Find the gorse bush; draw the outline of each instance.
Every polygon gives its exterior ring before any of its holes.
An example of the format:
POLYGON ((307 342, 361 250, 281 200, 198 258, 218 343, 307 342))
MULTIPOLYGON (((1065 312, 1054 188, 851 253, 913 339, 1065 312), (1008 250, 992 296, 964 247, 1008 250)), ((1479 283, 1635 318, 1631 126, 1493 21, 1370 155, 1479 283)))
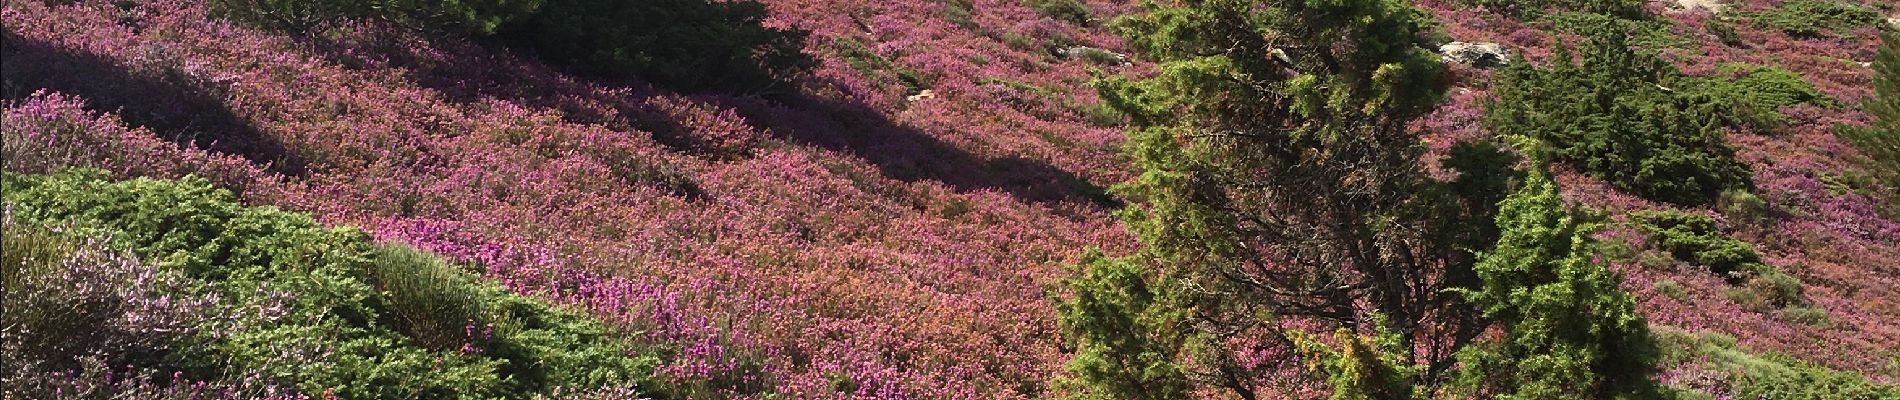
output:
MULTIPOLYGON (((94 237, 110 237, 112 246, 126 248, 166 271, 188 277, 192 291, 148 283, 131 288, 158 290, 153 296, 214 299, 215 304, 194 308, 217 311, 217 318, 193 326, 195 334, 143 348, 162 349, 155 367, 171 370, 188 379, 205 380, 250 371, 314 397, 328 393, 344 398, 526 398, 559 388, 591 388, 645 381, 657 360, 628 356, 630 345, 611 338, 602 324, 478 281, 423 253, 374 243, 359 230, 323 228, 305 215, 239 205, 229 194, 195 178, 175 182, 143 179, 111 183, 95 172, 70 172, 52 176, 4 175, 4 200, 23 223, 61 223, 94 237)), ((650 393, 665 395, 656 385, 650 393)))
POLYGON ((492 39, 581 73, 608 79, 636 78, 682 90, 711 90, 758 93, 787 89, 785 81, 816 65, 814 60, 802 53, 805 31, 763 26, 768 11, 757 1, 661 0, 468 0, 442 1, 384 0, 213 0, 214 12, 261 27, 298 32, 313 31, 346 20, 375 20, 438 36, 492 39))
POLYGON ((1725 190, 1752 188, 1749 170, 1734 158, 1734 151, 1724 140, 1724 115, 1711 100, 1676 89, 1685 86, 1685 79, 1672 66, 1653 53, 1632 48, 1621 24, 1607 23, 1586 29, 1587 41, 1578 49, 1559 44, 1549 66, 1539 68, 1520 61, 1501 74, 1496 100, 1487 110, 1486 119, 1493 132, 1529 138, 1548 144, 1556 161, 1566 163, 1588 174, 1646 198, 1688 205, 1711 203, 1725 190))

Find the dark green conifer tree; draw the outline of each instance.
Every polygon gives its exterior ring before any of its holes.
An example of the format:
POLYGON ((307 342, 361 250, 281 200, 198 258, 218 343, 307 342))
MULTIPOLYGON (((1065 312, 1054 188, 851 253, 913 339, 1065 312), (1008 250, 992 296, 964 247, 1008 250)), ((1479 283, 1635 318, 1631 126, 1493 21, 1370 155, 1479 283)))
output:
POLYGON ((1709 96, 1679 89, 1692 84, 1671 65, 1652 52, 1632 48, 1624 24, 1611 22, 1584 28, 1585 43, 1576 50, 1560 43, 1550 64, 1541 68, 1519 61, 1499 76, 1498 100, 1488 108, 1487 123, 1494 131, 1532 138, 1552 146, 1556 160, 1645 198, 1687 205, 1700 205, 1714 201, 1725 189, 1747 190, 1752 186, 1749 169, 1734 158, 1734 150, 1725 143, 1723 121, 1730 119, 1709 96))
POLYGON ((1473 344, 1460 351, 1460 388, 1470 397, 1522 400, 1593 399, 1654 399, 1658 393, 1653 381, 1657 351, 1644 319, 1636 314, 1634 301, 1619 286, 1620 278, 1593 254, 1595 225, 1566 207, 1554 182, 1542 170, 1533 172, 1522 188, 1502 202, 1497 222, 1502 232, 1497 247, 1483 256, 1475 268, 1483 283, 1477 290, 1461 290, 1488 318, 1504 327, 1504 336, 1473 344))
POLYGON ((1881 36, 1882 46, 1873 64, 1874 74, 1874 96, 1863 101, 1861 107, 1875 119, 1870 126, 1843 129, 1839 131, 1864 154, 1867 171, 1885 187, 1886 196, 1895 208, 1900 208, 1900 32, 1886 32, 1881 36))
POLYGON ((1472 251, 1494 242, 1491 211, 1505 179, 1497 179, 1510 165, 1496 150, 1469 145, 1452 167, 1493 169, 1469 172, 1459 185, 1432 179, 1420 168, 1420 138, 1407 124, 1439 103, 1446 83, 1441 60, 1415 44, 1426 16, 1403 0, 1192 0, 1151 9, 1117 24, 1135 49, 1159 63, 1159 76, 1141 81, 1110 80, 1100 85, 1106 102, 1130 115, 1135 126, 1124 150, 1143 173, 1115 190, 1135 204, 1121 214, 1146 247, 1127 259, 1090 262, 1062 301, 1063 326, 1078 350, 1066 384, 1085 398, 1167 398, 1198 389, 1225 390, 1242 399, 1271 398, 1259 375, 1303 363, 1335 385, 1340 398, 1408 398, 1433 384, 1452 362, 1452 351, 1482 328, 1475 313, 1443 289, 1472 285, 1472 251), (1237 340, 1295 355, 1267 366, 1239 362, 1237 340), (1287 328, 1287 322, 1342 333, 1334 341, 1287 328))

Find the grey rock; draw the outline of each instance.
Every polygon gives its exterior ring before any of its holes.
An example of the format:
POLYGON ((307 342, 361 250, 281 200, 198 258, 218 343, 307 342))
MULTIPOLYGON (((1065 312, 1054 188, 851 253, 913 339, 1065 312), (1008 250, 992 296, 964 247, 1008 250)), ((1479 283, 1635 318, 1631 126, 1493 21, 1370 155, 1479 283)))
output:
POLYGON ((1483 43, 1453 42, 1438 47, 1438 52, 1447 62, 1479 69, 1487 69, 1501 67, 1507 65, 1510 61, 1511 52, 1498 43, 1483 43))

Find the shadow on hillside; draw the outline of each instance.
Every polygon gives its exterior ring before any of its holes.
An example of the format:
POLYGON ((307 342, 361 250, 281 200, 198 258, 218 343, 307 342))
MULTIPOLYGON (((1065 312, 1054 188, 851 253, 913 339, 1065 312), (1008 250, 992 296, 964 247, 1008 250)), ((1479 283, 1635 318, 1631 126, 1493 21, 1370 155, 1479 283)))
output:
POLYGON ((1102 188, 1075 174, 1040 160, 1018 157, 987 158, 971 153, 923 132, 894 122, 881 112, 854 100, 840 101, 797 94, 784 103, 797 106, 793 109, 768 111, 755 105, 734 107, 755 124, 768 128, 789 140, 858 156, 878 167, 885 176, 904 181, 932 180, 941 182, 959 191, 993 189, 1008 193, 1020 200, 1041 203, 1070 202, 1087 202, 1110 208, 1119 207, 1119 203, 1102 188))
MULTIPOLYGON (((991 159, 978 156, 927 134, 892 121, 881 112, 855 100, 833 100, 797 93, 770 100, 715 94, 690 95, 691 100, 739 112, 754 129, 769 130, 790 141, 855 155, 877 166, 885 176, 906 181, 935 180, 961 191, 997 189, 1029 203, 1087 202, 1113 208, 1120 204, 1102 188, 1075 174, 1039 160, 1013 157, 991 159)), ((614 129, 635 129, 652 133, 656 141, 676 151, 692 154, 697 151, 686 143, 687 125, 646 104, 646 100, 663 93, 640 82, 619 82, 611 86, 629 88, 624 91, 609 91, 528 60, 465 42, 420 44, 393 36, 372 35, 355 43, 318 43, 332 61, 355 68, 401 68, 417 84, 437 91, 452 101, 470 103, 493 97, 529 107, 558 109, 569 122, 604 125, 614 129), (426 46, 430 52, 417 53, 426 46)))
POLYGON ((281 143, 227 108, 220 95, 190 82, 189 77, 174 69, 159 71, 133 71, 102 56, 60 48, 44 41, 22 37, 9 30, 0 30, 0 95, 7 101, 21 101, 36 91, 44 89, 82 97, 89 109, 117 113, 127 125, 149 128, 158 135, 181 145, 238 155, 258 164, 269 164, 272 171, 289 175, 301 175, 304 164, 295 160, 281 143))

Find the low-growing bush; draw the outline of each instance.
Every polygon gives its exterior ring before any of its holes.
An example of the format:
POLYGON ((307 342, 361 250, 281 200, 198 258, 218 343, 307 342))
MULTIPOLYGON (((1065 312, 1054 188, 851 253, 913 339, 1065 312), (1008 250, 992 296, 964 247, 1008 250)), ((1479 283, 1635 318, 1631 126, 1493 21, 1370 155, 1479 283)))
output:
POLYGON ((1900 218, 1900 33, 1888 32, 1881 35, 1882 45, 1872 66, 1874 70, 1873 83, 1875 95, 1863 101, 1860 106, 1874 118, 1871 124, 1863 127, 1843 126, 1834 131, 1858 148, 1863 156, 1859 164, 1867 171, 1867 175, 1886 187, 1883 194, 1890 206, 1886 208, 1890 218, 1900 218))
POLYGON ((1707 332, 1694 333, 1666 327, 1658 330, 1658 339, 1665 351, 1664 368, 1678 371, 1691 370, 1711 374, 1718 380, 1715 388, 1678 388, 1687 391, 1699 392, 1711 389, 1723 398, 1778 400, 1840 399, 1887 399, 1900 398, 1900 387, 1875 383, 1862 374, 1834 370, 1800 361, 1783 355, 1752 353, 1740 347, 1736 338, 1721 333, 1707 332))
POLYGON ((1781 309, 1777 313, 1778 317, 1784 320, 1811 326, 1827 328, 1833 325, 1828 313, 1824 310, 1816 307, 1808 306, 1792 306, 1781 309))
POLYGON ((1706 79, 1691 81, 1687 91, 1699 96, 1706 96, 1706 101, 1724 111, 1725 122, 1731 125, 1746 125, 1763 132, 1793 121, 1779 112, 1779 108, 1804 104, 1830 108, 1840 106, 1838 102, 1821 92, 1799 74, 1782 68, 1747 64, 1729 63, 1718 67, 1716 76, 1706 79))
POLYGON ((1645 6, 1646 2, 1641 0, 1468 0, 1464 3, 1475 6, 1482 6, 1494 11, 1515 14, 1554 11, 1567 11, 1586 12, 1630 18, 1644 17, 1647 13, 1645 6))
POLYGON ((1776 309, 1801 303, 1802 287, 1800 280, 1786 274, 1779 271, 1763 273, 1750 279, 1738 288, 1730 288, 1727 293, 1730 299, 1747 310, 1758 312, 1768 312, 1776 309))
POLYGON ((1750 192, 1737 190, 1724 191, 1716 204, 1716 209, 1731 220, 1751 224, 1761 224, 1769 219, 1769 211, 1768 206, 1764 200, 1750 192))
POLYGON ((1026 4, 1042 15, 1058 20, 1084 26, 1091 25, 1093 18, 1090 9, 1079 0, 1026 0, 1026 4))
POLYGON ((1492 130, 1501 134, 1531 139, 1547 144, 1555 161, 1567 163, 1588 174, 1645 198, 1687 205, 1701 205, 1715 200, 1724 190, 1752 188, 1751 171, 1734 158, 1734 150, 1724 140, 1723 116, 1715 105, 1700 97, 1673 88, 1686 80, 1673 66, 1652 52, 1636 49, 1620 24, 1604 23, 1582 29, 1589 41, 1576 50, 1560 44, 1549 66, 1540 68, 1518 61, 1500 75, 1497 100, 1487 109, 1486 121, 1492 130))
MULTIPOLYGON (((123 248, 189 280, 192 290, 149 284, 116 286, 111 290, 156 290, 149 296, 215 300, 215 304, 193 308, 218 311, 216 319, 192 326, 198 333, 177 347, 139 346, 162 350, 160 368, 177 371, 185 379, 204 380, 252 371, 311 396, 332 395, 342 398, 523 398, 552 393, 557 388, 589 388, 637 383, 650 393, 664 394, 664 388, 646 383, 658 361, 652 356, 630 357, 631 344, 617 339, 598 321, 508 292, 495 284, 478 281, 430 255, 392 245, 377 244, 359 229, 326 229, 307 216, 264 207, 247 207, 202 179, 106 181, 102 172, 72 172, 49 176, 4 174, 4 203, 23 222, 66 224, 93 237, 109 237, 113 247, 123 248)), ((60 310, 32 304, 21 309, 60 310)))
POLYGON ((1632 214, 1632 220, 1640 230, 1649 235, 1650 243, 1679 260, 1706 267, 1712 272, 1727 279, 1732 283, 1742 283, 1751 278, 1774 271, 1773 267, 1762 263, 1761 258, 1752 245, 1723 234, 1712 217, 1704 215, 1671 210, 1661 211, 1649 210, 1632 214))
POLYGON ((1828 35, 1850 35, 1856 29, 1878 23, 1881 19, 1880 14, 1874 9, 1856 4, 1847 3, 1840 0, 1790 0, 1770 9, 1747 15, 1759 25, 1781 31, 1795 37, 1812 38, 1828 35))
POLYGON ((1665 296, 1678 301, 1687 301, 1687 295, 1686 288, 1681 284, 1672 280, 1665 280, 1655 283, 1654 288, 1657 292, 1665 296))
POLYGON ((216 312, 214 299, 196 295, 197 289, 175 271, 161 270, 94 241, 77 238, 41 225, 16 221, 10 213, 0 217, 0 274, 4 274, 4 288, 0 296, 0 352, 8 355, 0 358, 0 398, 37 398, 59 390, 58 385, 35 378, 41 375, 79 371, 91 364, 115 373, 163 366, 172 349, 189 344, 203 322, 216 312))
POLYGON ((790 89, 783 83, 817 64, 815 60, 802 52, 806 31, 790 28, 768 27, 762 24, 768 12, 765 6, 755 1, 659 0, 547 0, 539 12, 498 29, 498 38, 547 60, 589 75, 611 79, 638 78, 678 89, 693 91, 710 90, 761 93, 790 89))

